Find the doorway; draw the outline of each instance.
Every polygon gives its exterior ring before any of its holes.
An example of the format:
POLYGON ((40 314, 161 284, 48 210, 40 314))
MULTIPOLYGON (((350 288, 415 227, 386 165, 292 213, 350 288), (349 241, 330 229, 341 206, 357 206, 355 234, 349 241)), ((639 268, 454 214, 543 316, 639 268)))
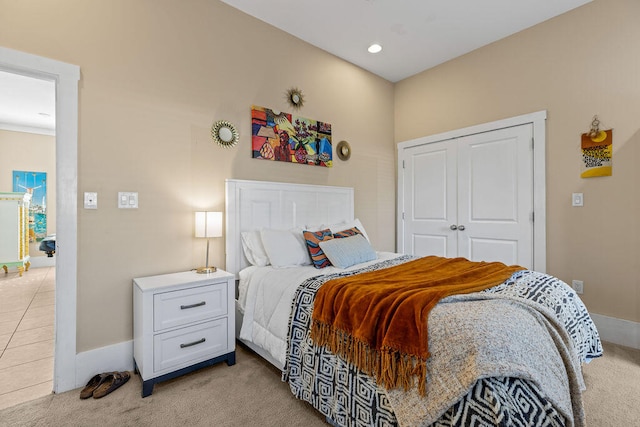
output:
MULTIPOLYGON (((0 271, 0 409, 50 394, 53 388, 55 302, 55 254, 51 257, 39 250, 40 242, 55 231, 55 182, 55 85, 54 81, 0 71, 0 89, 2 93, 0 107, 0 152, 5 153, 0 158, 0 189, 4 192, 17 192, 30 194, 28 221, 28 235, 25 252, 30 256, 28 270, 21 274, 19 267, 10 267, 5 271, 0 271)), ((2 239, 13 231, 11 221, 6 216, 0 224, 2 239)), ((10 261, 11 251, 6 251, 11 240, 0 241, 4 249, 3 261, 10 261)), ((2 200, 5 205, 12 202, 2 200)))
POLYGON ((545 111, 404 142, 398 145, 398 200, 397 251, 405 253, 453 257, 460 256, 473 260, 500 261, 509 264, 517 264, 540 271, 546 271, 545 176, 544 150, 546 113, 545 111))
POLYGON ((80 76, 80 70, 78 66, 6 48, 0 46, 0 70, 55 82, 56 98, 56 207, 57 213, 56 226, 55 311, 55 335, 53 385, 53 391, 59 393, 76 388, 76 333, 77 265, 77 178, 78 120, 78 83, 80 76))
POLYGON ((498 261, 506 264, 533 268, 532 166, 531 137, 531 124, 524 125, 411 147, 404 150, 405 166, 402 172, 404 176, 404 246, 400 251, 419 256, 434 255, 444 257, 463 257, 472 261, 498 261))

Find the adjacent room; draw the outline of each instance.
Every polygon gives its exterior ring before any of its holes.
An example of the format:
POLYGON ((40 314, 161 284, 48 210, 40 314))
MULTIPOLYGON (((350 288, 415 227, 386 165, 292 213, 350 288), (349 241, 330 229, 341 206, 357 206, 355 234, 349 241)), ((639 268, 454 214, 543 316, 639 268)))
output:
POLYGON ((60 0, 55 2, 0 0, 0 204, 0 311, 0 419, 15 425, 69 425, 90 425, 108 418, 122 425, 464 425, 473 408, 489 408, 483 426, 511 417, 514 425, 582 425, 631 425, 639 416, 634 397, 640 392, 640 229, 639 225, 640 61, 640 4, 633 0, 566 0, 543 5, 533 0, 515 8, 504 0, 491 0, 491 4, 371 0, 323 2, 322 10, 313 2, 254 2, 243 0, 60 0), (320 303, 331 285, 367 274, 383 283, 384 272, 433 257, 444 260, 466 258, 468 268, 484 261, 513 266, 452 292, 443 290, 418 323, 418 339, 379 342, 350 323, 333 324, 333 315, 364 325, 377 321, 345 299, 351 309, 334 313, 320 303), (433 367, 446 365, 456 372, 470 372, 473 363, 459 354, 509 361, 450 384, 451 372, 433 367), (514 398, 520 394, 545 416, 526 415, 514 398), (440 400, 428 396, 437 383, 452 393, 440 400), (513 370, 515 353, 526 357, 527 372, 513 370), (22 109, 30 111, 33 122, 14 116, 22 109), (497 305, 476 307, 480 299, 497 305))
POLYGON ((0 364, 2 371, 0 407, 6 407, 50 393, 53 387, 55 263, 56 191, 55 86, 54 82, 7 72, 0 72, 0 85, 3 95, 0 105, 0 151, 4 153, 0 160, 2 175, 0 182, 1 237, 0 263, 5 269, 0 276, 0 364))

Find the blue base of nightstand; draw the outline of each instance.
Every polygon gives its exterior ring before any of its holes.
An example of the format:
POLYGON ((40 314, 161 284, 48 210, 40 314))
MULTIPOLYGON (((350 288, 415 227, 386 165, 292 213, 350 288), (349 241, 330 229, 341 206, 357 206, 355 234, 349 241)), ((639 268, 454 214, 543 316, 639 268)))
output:
MULTIPOLYGON (((226 361, 228 366, 233 366, 236 362, 235 351, 201 362, 179 370, 145 381, 143 379, 142 396, 143 398, 152 394, 154 385, 157 383, 169 380, 186 374, 202 368, 216 364, 223 361, 226 361)), ((134 360, 135 373, 139 372, 136 361, 134 360)))

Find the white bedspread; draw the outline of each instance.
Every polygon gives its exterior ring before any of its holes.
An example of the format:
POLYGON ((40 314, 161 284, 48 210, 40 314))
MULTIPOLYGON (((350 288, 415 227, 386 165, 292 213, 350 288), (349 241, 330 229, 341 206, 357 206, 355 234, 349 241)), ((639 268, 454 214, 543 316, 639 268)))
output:
POLYGON ((317 269, 312 266, 304 266, 288 268, 258 267, 252 266, 242 270, 239 274, 240 280, 239 287, 238 306, 243 315, 243 321, 239 338, 252 343, 266 350, 279 364, 281 369, 285 366, 288 329, 288 324, 293 298, 297 287, 310 277, 361 268, 377 262, 397 257, 399 254, 387 252, 378 252, 378 259, 351 267, 347 269, 339 269, 332 266, 322 269, 317 269))

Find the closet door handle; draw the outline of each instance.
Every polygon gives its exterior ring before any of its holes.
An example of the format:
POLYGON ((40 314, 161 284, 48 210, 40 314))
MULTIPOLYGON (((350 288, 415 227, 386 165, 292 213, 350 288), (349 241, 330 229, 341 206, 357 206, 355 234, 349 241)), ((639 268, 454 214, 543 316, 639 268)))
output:
POLYGON ((456 228, 460 231, 464 231, 465 230, 465 226, 464 225, 460 225, 456 228))
POLYGON ((450 229, 454 231, 458 229, 457 225, 453 224, 450 226, 450 229))

